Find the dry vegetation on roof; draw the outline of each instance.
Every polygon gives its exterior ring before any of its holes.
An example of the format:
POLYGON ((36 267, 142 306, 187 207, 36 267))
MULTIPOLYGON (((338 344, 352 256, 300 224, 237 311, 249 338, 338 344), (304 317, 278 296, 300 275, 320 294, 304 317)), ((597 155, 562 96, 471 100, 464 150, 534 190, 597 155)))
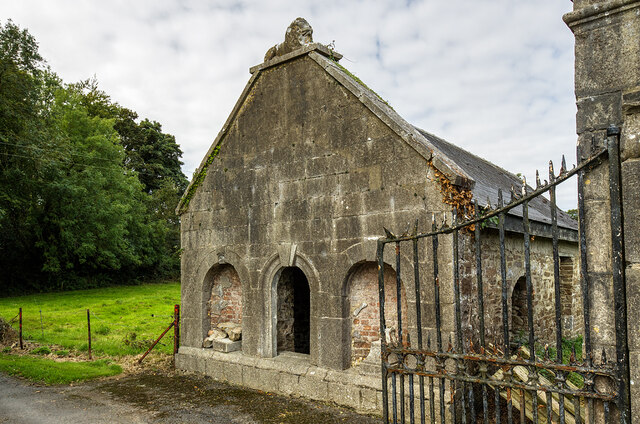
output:
MULTIPOLYGON (((442 195, 442 201, 456 210, 459 220, 465 220, 474 217, 475 211, 474 205, 472 201, 473 197, 471 190, 453 184, 448 177, 448 176, 436 168, 430 159, 428 163, 435 177, 435 179, 439 184, 439 190, 442 195)), ((473 231, 475 226, 471 226, 466 228, 469 231, 473 231)))

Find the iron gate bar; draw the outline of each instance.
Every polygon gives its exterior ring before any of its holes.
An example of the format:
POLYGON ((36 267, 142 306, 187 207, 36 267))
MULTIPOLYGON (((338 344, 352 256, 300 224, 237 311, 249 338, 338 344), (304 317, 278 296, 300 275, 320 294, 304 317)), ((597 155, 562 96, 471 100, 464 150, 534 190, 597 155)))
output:
MULTIPOLYGON (((456 351, 464 353, 464 350, 462 341, 463 337, 462 333, 461 314, 460 289, 459 268, 459 262, 458 239, 459 234, 457 229, 453 231, 453 282, 454 288, 455 310, 456 336, 456 351)), ((462 422, 466 424, 466 401, 465 397, 466 385, 463 383, 461 392, 462 422)), ((461 361, 457 359, 455 361, 455 373, 458 375, 462 373, 464 366, 461 366, 461 361)), ((452 212, 452 225, 455 227, 458 223, 457 210, 454 208, 452 212)), ((457 384, 454 384, 454 396, 457 389, 457 384)))
POLYGON ((561 424, 566 424, 565 396, 569 396, 570 408, 576 423, 582 423, 581 399, 586 401, 590 423, 594 417, 594 400, 602 401, 602 411, 606 422, 611 418, 611 401, 620 412, 620 423, 628 424, 630 417, 628 350, 626 324, 626 305, 624 281, 624 257, 622 233, 622 211, 620 187, 619 130, 615 128, 607 130, 607 146, 567 171, 564 156, 558 176, 554 175, 553 164, 549 168, 549 181, 541 185, 536 172, 536 189, 529 193, 525 179, 519 196, 512 187, 510 204, 504 204, 502 190, 498 190, 498 207, 492 210, 490 203, 482 215, 476 199, 474 217, 460 223, 457 209, 453 209, 451 226, 447 225, 445 217, 441 226, 437 226, 433 214, 431 232, 418 234, 416 225, 412 234, 405 233, 397 237, 385 230, 387 236, 378 240, 378 267, 383 390, 383 419, 389 423, 388 405, 392 405, 394 423, 398 421, 398 401, 401 422, 406 422, 405 374, 408 375, 409 397, 409 421, 415 423, 414 374, 419 376, 420 422, 425 423, 424 377, 429 377, 429 403, 430 421, 435 423, 434 379, 439 380, 441 424, 447 422, 444 397, 447 379, 451 398, 450 418, 454 422, 476 422, 474 384, 481 384, 484 423, 489 424, 488 384, 492 384, 495 394, 495 422, 500 424, 500 391, 506 392, 508 424, 513 424, 513 393, 519 393, 520 423, 528 420, 526 394, 531 396, 531 418, 538 423, 538 396, 546 395, 547 422, 551 423, 555 416, 561 424), (602 163, 606 156, 609 160, 611 212, 612 259, 616 330, 616 360, 607 362, 605 350, 598 366, 594 366, 591 337, 589 280, 587 275, 584 197, 584 172, 602 163), (581 364, 576 361, 574 348, 568 364, 563 364, 562 343, 563 331, 558 242, 559 234, 556 201, 556 186, 575 175, 578 177, 578 201, 581 286, 583 294, 584 342, 585 354, 581 364), (533 309, 533 283, 531 277, 531 226, 528 215, 529 200, 549 191, 550 200, 554 271, 553 279, 556 326, 556 345, 555 362, 551 361, 546 346, 543 359, 536 357, 533 309), (523 361, 519 351, 513 357, 510 342, 506 269, 505 238, 507 212, 522 204, 522 232, 524 237, 528 340, 531 351, 527 359, 523 361), (500 245, 500 269, 503 334, 502 353, 493 344, 493 354, 486 347, 480 223, 497 216, 500 245), (465 342, 462 327, 459 232, 474 224, 478 306, 480 310, 480 354, 476 354, 472 342, 465 342), (455 343, 450 336, 448 350, 443 349, 438 260, 438 239, 440 234, 453 234, 453 282, 455 317, 455 343), (431 334, 427 335, 427 350, 424 350, 422 321, 418 240, 427 237, 432 239, 436 348, 432 351, 431 334), (418 350, 410 347, 409 333, 404 333, 402 303, 401 242, 411 240, 413 244, 414 281, 418 350), (396 269, 397 346, 386 339, 384 268, 384 248, 387 243, 395 243, 396 269), (566 378, 571 371, 580 374, 584 381, 582 388, 567 384, 566 378), (596 377, 614 381, 614 386, 600 391, 595 384, 596 377), (488 374, 490 366, 502 370, 501 381, 488 374), (549 380, 540 381, 538 374, 544 371, 554 374, 549 380), (517 365, 528 371, 515 379, 513 373, 517 365), (392 399, 389 403, 388 378, 392 382, 392 399), (398 378, 400 383, 400 399, 396 399, 398 378), (433 362, 434 370, 427 369, 427 360, 433 362), (447 360, 454 367, 447 371, 447 360))
MULTIPOLYGON (((387 347, 387 351, 396 355, 406 356, 409 355, 421 355, 427 357, 438 358, 442 361, 449 359, 454 361, 459 360, 465 360, 477 362, 485 361, 497 366, 507 366, 511 367, 520 366, 524 367, 531 366, 541 370, 544 369, 554 372, 562 371, 566 372, 587 373, 593 374, 601 377, 616 378, 615 372, 616 368, 613 364, 608 364, 600 366, 586 366, 566 364, 559 364, 555 362, 545 361, 539 361, 531 362, 527 359, 519 359, 518 357, 504 358, 500 351, 496 354, 491 355, 475 353, 440 352, 410 348, 405 348, 387 347)), ((394 367, 388 366, 389 370, 399 371, 411 369, 403 366, 394 367)), ((603 398, 613 399, 605 395, 603 398)), ((444 370, 442 374, 448 374, 444 370)), ((573 393, 573 390, 567 393, 573 393)))
MULTIPOLYGON (((503 342, 503 350, 505 358, 510 358, 509 330, 508 315, 508 289, 506 275, 505 239, 505 233, 504 224, 506 211, 503 210, 498 216, 499 220, 498 226, 499 228, 500 252, 500 270, 501 276, 502 298, 501 296, 502 304, 503 342)), ((511 387, 507 386, 506 390, 507 402, 507 420, 508 424, 513 424, 513 416, 511 394, 511 387)), ((504 369, 504 379, 507 383, 511 383, 512 377, 511 368, 504 369)), ((502 190, 498 189, 498 208, 503 209, 503 197, 502 190)), ((498 413, 500 408, 496 407, 498 413)))
MULTIPOLYGON (((378 271, 379 297, 379 313, 381 337, 381 353, 384 352, 384 348, 386 345, 386 341, 384 337, 384 330, 386 327, 384 310, 385 306, 384 297, 384 260, 383 256, 384 248, 384 243, 378 242, 377 247, 378 271)), ((381 355, 382 388, 383 404, 383 418, 385 423, 388 423, 388 388, 387 379, 388 373, 384 355, 381 355)))
MULTIPOLYGON (((418 240, 414 238, 413 243, 414 280, 416 306, 417 341, 419 350, 423 349, 422 340, 422 329, 420 285, 419 270, 419 261, 418 240)), ((425 424, 424 384, 424 377, 419 375, 420 414, 421 424, 425 424)), ((434 424, 434 414, 433 407, 432 405, 430 410, 431 416, 431 423, 434 424)), ((416 219, 413 234, 416 235, 418 231, 418 222, 416 219)), ((410 387, 412 387, 412 382, 411 380, 410 387)), ((424 362, 421 363, 424 367, 424 362)))
MULTIPOLYGON (((528 216, 528 200, 523 202, 523 226, 525 271, 527 298, 527 311, 528 333, 529 346, 532 346, 532 351, 535 353, 535 338, 533 320, 533 304, 532 300, 533 294, 533 287, 531 277, 530 250, 530 224, 528 216)), ((538 423, 537 398, 537 391, 531 391, 532 405, 532 414, 534 423, 538 423)), ((537 386, 538 376, 535 366, 529 366, 529 381, 533 386, 537 386)), ((521 423, 524 423, 524 415, 526 415, 526 409, 525 396, 524 391, 521 391, 521 397, 522 401, 525 405, 521 409, 521 423)), ((526 199, 527 191, 526 180, 523 178, 522 196, 526 199)), ((535 354, 529 356, 529 363, 535 363, 535 354)), ((535 183, 538 185, 538 178, 535 183)))
MULTIPOLYGON (((557 218, 556 195, 556 186, 552 185, 549 190, 550 204, 550 210, 552 222, 552 242, 554 273, 554 287, 556 330, 556 359, 559 364, 563 362, 562 339, 561 294, 560 285, 559 257, 558 248, 558 231, 557 218)), ((559 396, 558 402, 559 406, 559 416, 560 424, 565 424, 564 396, 559 396)), ((563 388, 564 375, 563 371, 559 371, 556 375, 556 381, 559 388, 563 388)), ((555 178, 553 163, 549 161, 549 182, 552 184, 555 178)), ((563 155, 560 176, 564 173, 565 167, 565 161, 563 155)))
MULTIPOLYGON (((402 347, 404 344, 402 330, 402 313, 401 300, 402 302, 401 293, 401 280, 400 278, 401 274, 400 247, 400 243, 396 242, 395 248, 396 256, 396 295, 397 315, 398 337, 398 342, 402 347)), ((404 374, 400 374, 400 397, 401 419, 404 424, 405 421, 405 407, 404 384, 404 374)))
MULTIPOLYGON (((585 330, 591 328, 590 321, 590 290, 589 277, 587 264, 586 241, 586 233, 584 205, 584 174, 585 170, 578 171, 578 213, 579 235, 580 267, 580 276, 583 304, 583 321, 585 330)), ((590 331, 584 331, 584 337, 583 342, 586 362, 589 367, 593 366, 592 348, 590 331)), ((595 418, 594 409, 594 400, 588 397, 587 404, 589 422, 593 423, 595 418)), ((593 383, 594 379, 593 375, 585 374, 584 387, 589 391, 593 391, 593 383)), ((578 146, 577 151, 577 157, 580 161, 580 150, 578 146)))
POLYGON ((610 200, 611 208, 612 263, 612 269, 614 293, 616 334, 616 351, 617 365, 620 371, 618 408, 621 416, 621 423, 627 424, 631 419, 629 386, 630 382, 627 333, 626 298, 626 291, 624 269, 624 239, 622 223, 622 203, 619 147, 620 129, 611 125, 607 130, 607 135, 609 158, 610 200))
MULTIPOLYGON (((480 336, 480 348, 482 353, 486 349, 485 340, 485 326, 484 293, 482 271, 481 238, 480 225, 475 224, 474 228, 476 263, 476 272, 477 290, 479 314, 480 336)), ((483 408, 484 424, 489 424, 488 417, 488 404, 487 389, 486 385, 482 385, 482 394, 483 408)), ((488 370, 485 362, 480 362, 479 368, 482 378, 486 378, 486 373, 488 370)), ((477 198, 474 202, 475 219, 479 219, 479 210, 477 198)))
MULTIPOLYGON (((490 356, 478 354, 463 354, 451 352, 440 353, 415 349, 389 347, 387 351, 387 357, 392 354, 397 356, 396 365, 387 365, 388 372, 399 374, 411 374, 451 380, 458 380, 473 383, 495 383, 496 379, 472 377, 450 373, 445 370, 435 370, 431 371, 417 368, 412 370, 404 365, 404 357, 413 356, 424 362, 427 357, 434 357, 437 361, 444 362, 448 359, 458 361, 488 362, 500 367, 511 367, 520 366, 524 367, 532 365, 541 370, 574 372, 581 373, 591 373, 603 377, 617 380, 616 369, 612 364, 605 364, 599 368, 591 368, 558 364, 554 362, 536 362, 532 364, 528 361, 516 359, 506 359, 500 356, 490 356)), ((535 390, 544 392, 591 397, 602 400, 611 401, 616 399, 617 391, 606 392, 570 389, 565 387, 561 388, 551 385, 541 385, 535 386, 525 382, 520 383, 514 380, 508 383, 501 383, 502 386, 514 389, 535 390)))
MULTIPOLYGON (((437 234, 432 238, 434 287, 434 294, 436 314, 436 339, 437 353, 443 353, 441 327, 441 315, 439 285, 439 272, 437 256, 438 256, 438 235, 437 234)), ((439 383, 440 395, 439 400, 440 406, 441 424, 445 424, 445 378, 440 378, 439 383)), ((439 358, 436 358, 435 367, 441 374, 444 370, 444 363, 439 361, 439 358)), ((432 215, 432 230, 434 233, 437 229, 435 215, 432 215)))

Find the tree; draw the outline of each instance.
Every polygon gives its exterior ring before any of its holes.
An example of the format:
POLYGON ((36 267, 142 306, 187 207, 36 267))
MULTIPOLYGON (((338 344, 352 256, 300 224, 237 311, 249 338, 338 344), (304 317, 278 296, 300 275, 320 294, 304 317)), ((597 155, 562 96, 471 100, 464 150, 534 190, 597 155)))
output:
POLYGON ((188 184, 188 180, 181 170, 182 163, 180 159, 182 152, 177 144, 173 135, 163 133, 160 123, 146 119, 136 126, 135 137, 124 137, 123 120, 117 121, 115 127, 122 136, 122 143, 127 155, 126 166, 139 174, 141 182, 145 185, 145 192, 152 193, 162 187, 173 185, 178 193, 182 194, 188 184))
POLYGON ((577 221, 578 219, 578 213, 577 209, 570 209, 565 212, 571 217, 571 218, 577 221))
POLYGON ((174 185, 177 192, 181 195, 188 185, 188 180, 180 168, 183 164, 180 160, 182 153, 173 135, 163 133, 161 124, 147 119, 137 122, 139 117, 137 113, 112 101, 109 95, 99 89, 96 77, 73 84, 69 84, 69 88, 81 95, 81 102, 91 116, 114 119, 114 127, 120 137, 120 142, 125 151, 124 165, 131 170, 137 172, 146 192, 150 193, 169 183, 174 185))
POLYGON ((18 274, 28 279, 34 272, 34 267, 28 265, 37 262, 37 254, 33 249, 34 239, 32 213, 40 201, 38 183, 38 176, 47 174, 50 169, 50 160, 38 155, 38 146, 49 142, 46 136, 47 130, 46 120, 48 112, 44 101, 58 82, 57 78, 49 72, 45 62, 39 54, 36 41, 26 30, 22 30, 10 20, 4 25, 0 25, 0 262, 5 278, 11 279, 18 274))
POLYGON ((172 136, 162 133, 160 123, 146 121, 136 123, 137 113, 112 102, 107 94, 97 89, 97 82, 64 85, 39 55, 35 39, 10 21, 0 27, 0 262, 3 272, 0 276, 0 295, 18 291, 36 291, 94 286, 109 280, 164 275, 177 270, 178 221, 171 213, 187 180, 179 169, 181 152, 172 136), (127 150, 123 141, 128 137, 127 142, 133 147, 127 150))
POLYGON ((181 170, 181 160, 182 152, 173 135, 163 133, 161 123, 145 119, 139 122, 137 113, 112 101, 109 95, 99 89, 97 79, 93 78, 69 85, 69 89, 77 93, 82 104, 92 116, 112 119, 125 155, 123 162, 126 169, 136 173, 146 194, 145 203, 148 216, 158 227, 156 231, 164 237, 163 242, 155 247, 159 259, 154 270, 148 270, 154 274, 178 273, 179 269, 180 223, 174 211, 188 184, 188 180, 181 170))

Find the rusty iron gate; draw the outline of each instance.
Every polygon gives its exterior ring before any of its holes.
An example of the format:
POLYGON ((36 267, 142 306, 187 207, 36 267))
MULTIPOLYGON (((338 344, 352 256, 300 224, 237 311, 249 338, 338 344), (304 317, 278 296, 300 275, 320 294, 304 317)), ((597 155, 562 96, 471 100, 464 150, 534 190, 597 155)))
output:
POLYGON ((561 169, 556 176, 550 161, 549 180, 543 183, 537 178, 535 190, 523 181, 521 193, 515 193, 512 187, 510 202, 503 201, 502 192, 498 192, 498 205, 480 209, 476 200, 473 216, 463 222, 455 208, 448 218, 433 215, 431 232, 419 233, 417 221, 413 232, 397 236, 385 229, 386 237, 378 240, 379 298, 382 370, 383 416, 385 423, 507 423, 520 422, 575 424, 613 421, 630 423, 629 376, 625 292, 624 288, 619 153, 619 129, 610 126, 603 147, 568 171, 563 157, 561 169), (590 291, 592 286, 588 279, 584 215, 584 173, 608 159, 611 206, 612 276, 615 324, 615 355, 593 347, 592 336, 590 291), (584 328, 582 349, 575 349, 563 358, 563 325, 561 317, 561 303, 556 186, 577 175, 578 191, 580 277, 584 328), (531 242, 529 201, 548 192, 551 223, 555 314, 554 347, 542 344, 536 337, 537 327, 533 304, 533 287, 530 256, 531 242), (519 345, 513 345, 509 325, 507 270, 505 258, 505 220, 509 211, 521 206, 521 226, 526 284, 526 330, 519 345), (499 278, 496 284, 501 285, 499 337, 486 337, 490 324, 485 322, 485 290, 483 286, 483 254, 480 241, 484 234, 483 225, 499 235, 499 278), (469 239, 476 272, 471 284, 477 327, 463 333, 459 243, 462 236, 469 239), (403 304, 401 250, 413 268, 406 279, 414 281, 414 287, 406 287, 406 292, 415 291, 414 301, 403 304), (390 282, 395 293, 385 293, 385 248, 391 244, 387 257, 392 265, 395 258, 396 281, 390 282), (448 281, 441 280, 443 253, 452 267, 448 281), (446 236, 453 248, 452 258, 438 247, 446 236), (394 316, 385 317, 385 297, 390 294, 394 297, 389 306, 394 316), (442 305, 444 291, 453 299, 453 304, 442 305), (430 265, 428 275, 421 275, 421 263, 430 265), (414 313, 412 328, 407 325, 409 312, 414 313), (424 299, 426 286, 430 298, 424 299))

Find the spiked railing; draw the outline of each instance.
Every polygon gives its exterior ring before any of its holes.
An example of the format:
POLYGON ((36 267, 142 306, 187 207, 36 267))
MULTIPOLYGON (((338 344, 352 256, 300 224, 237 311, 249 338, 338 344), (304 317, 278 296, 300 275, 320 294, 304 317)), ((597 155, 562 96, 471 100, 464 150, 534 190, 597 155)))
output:
MULTIPOLYGON (((617 307, 624 303, 622 282, 615 280, 617 360, 608 362, 605 351, 595 362, 591 337, 589 285, 587 280, 583 182, 584 173, 607 160, 617 161, 618 135, 611 131, 605 147, 569 170, 563 155, 559 172, 555 172, 553 163, 549 162, 548 179, 542 183, 536 170, 535 189, 528 186, 524 177, 520 188, 511 187, 509 203, 505 203, 502 190, 498 190, 497 204, 494 208, 488 198, 484 208, 473 202, 473 217, 459 216, 457 210, 437 216, 432 214, 430 232, 419 233, 417 220, 412 229, 397 236, 385 228, 385 237, 378 240, 380 322, 382 363, 383 415, 385 422, 415 423, 417 415, 421 423, 451 422, 476 423, 481 416, 483 423, 506 421, 511 424, 519 411, 519 422, 593 423, 596 405, 602 409, 605 421, 612 416, 612 404, 621 423, 627 423, 628 399, 628 364, 621 360, 626 348, 626 308, 617 307), (579 360, 573 345, 569 358, 563 358, 563 338, 558 217, 555 187, 574 176, 578 177, 579 240, 584 323, 584 359, 579 360), (529 202, 546 193, 549 197, 550 238, 553 262, 553 291, 555 319, 555 347, 541 346, 536 336, 537 328, 533 302, 535 289, 531 267, 531 226, 529 218, 529 202), (524 269, 526 288, 526 347, 512 345, 509 317, 510 293, 505 252, 506 218, 513 209, 520 206, 524 269), (482 226, 496 219, 498 223, 491 226, 491 231, 497 231, 499 248, 501 335, 489 343, 485 319, 486 291, 483 276, 484 257, 481 242, 486 236, 482 226), (397 326, 399 344, 391 345, 384 336, 386 328, 385 309, 384 252, 386 244, 393 244, 395 251, 397 326), (408 318, 402 315, 402 292, 401 245, 411 243, 415 300, 415 344, 404 342, 403 331, 409 335, 408 318), (447 292, 453 295, 453 323, 446 323, 448 330, 444 330, 442 303, 441 258, 440 237, 451 234, 452 250, 452 287, 447 292), (475 274, 475 290, 462 296, 459 247, 463 236, 473 238, 475 274), (433 295, 432 322, 423 322, 423 280, 420 241, 430 238, 432 280, 427 286, 433 295), (463 305, 473 297, 477 318, 475 328, 463 328, 463 305), (605 390, 594 384, 596 378, 614 382, 605 390), (443 337, 448 331, 448 344, 444 346, 443 337), (583 381, 579 386, 568 380, 583 381)), ((621 237, 619 200, 614 192, 619 192, 619 170, 612 165, 610 172, 612 196, 612 238, 621 237)), ((620 240, 615 239, 612 247, 620 246, 620 240)), ((614 261, 621 257, 613 251, 614 261)))

